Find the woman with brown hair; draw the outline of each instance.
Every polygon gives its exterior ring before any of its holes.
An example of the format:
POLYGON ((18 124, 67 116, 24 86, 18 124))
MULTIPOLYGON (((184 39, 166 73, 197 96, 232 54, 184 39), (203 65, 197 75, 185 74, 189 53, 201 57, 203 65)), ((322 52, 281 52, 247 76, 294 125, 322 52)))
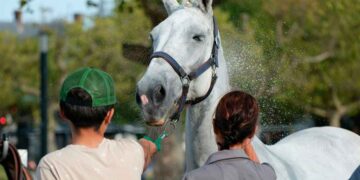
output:
POLYGON ((218 144, 219 151, 211 154, 204 166, 203 166, 184 175, 184 180, 219 180, 223 179, 232 180, 272 180, 277 178, 272 167, 267 163, 260 164, 255 152, 251 144, 251 139, 254 137, 258 121, 259 111, 258 105, 254 97, 242 91, 232 91, 222 97, 222 98, 218 104, 214 115, 213 124, 217 144, 218 144))

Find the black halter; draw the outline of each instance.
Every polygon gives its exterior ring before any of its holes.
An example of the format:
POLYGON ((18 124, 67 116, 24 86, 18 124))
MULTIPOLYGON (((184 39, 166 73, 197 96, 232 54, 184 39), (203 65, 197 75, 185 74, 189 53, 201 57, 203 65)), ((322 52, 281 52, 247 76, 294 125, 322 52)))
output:
POLYGON ((202 101, 208 97, 212 91, 217 79, 216 70, 218 66, 218 51, 220 44, 218 33, 218 29, 215 17, 213 17, 213 22, 214 30, 213 34, 214 36, 214 40, 211 55, 209 59, 203 64, 194 71, 188 74, 185 71, 177 62, 172 56, 165 52, 161 51, 155 52, 150 56, 150 60, 154 58, 160 58, 164 59, 168 63, 169 63, 174 70, 179 76, 182 83, 182 95, 177 101, 178 108, 176 112, 170 117, 171 121, 177 122, 183 109, 186 104, 194 105, 202 101), (210 87, 205 95, 191 100, 187 100, 186 101, 190 82, 198 77, 210 68, 212 68, 212 75, 210 87))

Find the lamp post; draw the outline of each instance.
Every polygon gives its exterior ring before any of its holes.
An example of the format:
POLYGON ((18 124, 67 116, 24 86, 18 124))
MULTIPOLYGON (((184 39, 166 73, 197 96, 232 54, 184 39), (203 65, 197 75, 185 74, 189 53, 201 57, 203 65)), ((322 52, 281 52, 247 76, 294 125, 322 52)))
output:
POLYGON ((42 156, 46 155, 48 150, 47 146, 48 144, 47 140, 48 132, 48 126, 47 105, 47 92, 48 70, 47 65, 48 45, 48 36, 46 32, 44 31, 40 31, 40 73, 41 83, 40 87, 41 93, 40 101, 41 115, 41 156, 42 156))

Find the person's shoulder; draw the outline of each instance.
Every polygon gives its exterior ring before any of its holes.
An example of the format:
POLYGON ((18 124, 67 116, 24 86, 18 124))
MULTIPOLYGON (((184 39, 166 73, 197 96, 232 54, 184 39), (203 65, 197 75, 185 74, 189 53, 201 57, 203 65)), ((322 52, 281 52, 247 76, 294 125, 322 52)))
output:
POLYGON ((135 139, 131 138, 122 138, 120 139, 113 140, 111 139, 107 139, 107 143, 114 144, 118 146, 132 147, 136 146, 135 147, 141 146, 135 139))
POLYGON ((119 149, 123 151, 129 151, 134 153, 136 152, 142 154, 143 154, 142 146, 135 139, 131 138, 123 138, 114 140, 107 139, 107 143, 112 144, 110 145, 115 147, 113 148, 119 149))
POLYGON ((44 168, 51 168, 52 164, 56 164, 57 161, 63 159, 63 154, 67 152, 67 147, 60 149, 49 153, 47 154, 43 157, 41 159, 38 166, 44 168))
POLYGON ((67 146, 63 148, 49 153, 43 157, 41 159, 37 167, 36 172, 36 178, 34 179, 59 179, 59 173, 58 173, 60 169, 63 169, 64 165, 64 163, 68 163, 72 161, 74 159, 68 156, 74 152, 68 147, 70 146, 67 146))
POLYGON ((227 177, 248 177, 244 179, 259 179, 255 177, 254 176, 254 175, 262 177, 260 179, 274 180, 276 179, 276 175, 274 170, 270 164, 266 163, 262 163, 262 164, 255 162, 247 158, 243 157, 241 158, 234 158, 216 162, 213 164, 217 164, 222 170, 227 177))
POLYGON ((267 179, 276 179, 276 174, 274 168, 269 164, 265 162, 266 163, 258 164, 260 163, 255 163, 257 168, 256 169, 259 173, 260 174, 264 176, 262 177, 267 177, 267 179))
POLYGON ((258 163, 254 163, 257 164, 258 167, 269 171, 275 172, 274 168, 268 163, 265 162, 260 164, 258 163))
POLYGON ((205 165, 199 168, 188 172, 184 175, 183 180, 212 180, 219 179, 219 170, 217 165, 213 164, 207 164, 209 165, 205 165))
POLYGON ((135 139, 129 138, 122 138, 120 139, 112 140, 108 140, 112 145, 111 149, 113 149, 111 151, 119 153, 124 157, 125 161, 130 162, 139 169, 143 169, 144 165, 145 157, 145 153, 143 148, 135 139))

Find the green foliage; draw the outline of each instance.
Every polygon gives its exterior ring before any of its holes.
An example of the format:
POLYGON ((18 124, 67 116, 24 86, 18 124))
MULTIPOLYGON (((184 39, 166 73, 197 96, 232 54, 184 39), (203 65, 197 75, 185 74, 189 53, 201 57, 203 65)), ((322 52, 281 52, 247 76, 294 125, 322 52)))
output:
POLYGON ((1 58, 0 75, 0 85, 1 89, 0 98, 0 113, 6 113, 6 109, 12 106, 16 105, 16 106, 29 108, 29 105, 32 105, 38 101, 32 97, 36 96, 38 92, 32 88, 35 87, 39 87, 39 81, 37 80, 38 74, 38 56, 37 41, 32 38, 19 38, 12 34, 8 33, 0 33, 0 50, 2 54, 1 58))
MULTIPOLYGON (((125 6, 134 10, 130 11, 125 11, 117 13, 113 16, 104 18, 93 18, 94 27, 87 29, 83 29, 82 23, 75 23, 57 22, 64 25, 64 32, 48 28, 49 34, 49 53, 48 58, 49 78, 49 104, 58 104, 58 97, 59 87, 67 73, 71 72, 80 67, 87 66, 91 66, 100 68, 111 74, 116 84, 116 92, 118 99, 117 113, 114 120, 119 123, 124 122, 134 123, 139 119, 138 114, 137 107, 135 103, 135 84, 140 74, 144 71, 145 67, 138 63, 124 58, 122 49, 123 43, 140 43, 148 46, 147 38, 147 34, 150 30, 150 23, 141 9, 137 8, 137 4, 130 3, 125 6)), ((9 111, 11 107, 21 108, 26 101, 31 105, 32 109, 25 107, 22 109, 31 114, 38 115, 39 77, 39 60, 38 37, 20 38, 15 34, 0 32, 0 50, 2 53, 2 66, 0 66, 0 84, 1 88, 0 99, 2 103, 0 105, 0 112, 4 113, 9 111)))
MULTIPOLYGON (((255 72, 261 69, 267 80, 263 81, 264 92, 257 95, 261 98, 272 99, 277 102, 288 106, 289 112, 294 106, 304 111, 304 107, 314 107, 321 108, 328 112, 340 110, 336 105, 336 97, 342 107, 358 102, 360 97, 360 61, 360 30, 359 26, 360 6, 357 0, 342 1, 332 0, 269 0, 228 0, 221 4, 222 9, 229 12, 230 16, 229 20, 236 26, 240 33, 244 33, 256 40, 253 44, 261 47, 263 53, 254 56, 261 68, 250 68, 255 72), (244 30, 244 26, 248 26, 248 30, 244 30), (253 31, 254 33, 247 33, 253 31)), ((360 108, 352 105, 353 109, 346 109, 346 113, 359 112, 360 108)), ((252 80, 241 79, 247 83, 252 80)))
POLYGON ((80 66, 91 66, 100 68, 111 74, 116 84, 116 92, 118 99, 117 113, 115 117, 115 121, 122 122, 134 122, 134 120, 138 120, 138 111, 134 101, 135 93, 135 84, 140 73, 144 71, 144 66, 123 57, 122 46, 124 42, 130 42, 143 43, 147 36, 140 36, 149 30, 149 23, 142 12, 141 10, 135 9, 130 12, 116 14, 115 16, 106 18, 97 18, 94 20, 95 26, 87 31, 83 30, 81 24, 68 24, 66 27, 66 35, 65 40, 62 38, 57 39, 63 48, 63 53, 61 55, 61 63, 66 64, 66 71, 72 71, 80 66))

